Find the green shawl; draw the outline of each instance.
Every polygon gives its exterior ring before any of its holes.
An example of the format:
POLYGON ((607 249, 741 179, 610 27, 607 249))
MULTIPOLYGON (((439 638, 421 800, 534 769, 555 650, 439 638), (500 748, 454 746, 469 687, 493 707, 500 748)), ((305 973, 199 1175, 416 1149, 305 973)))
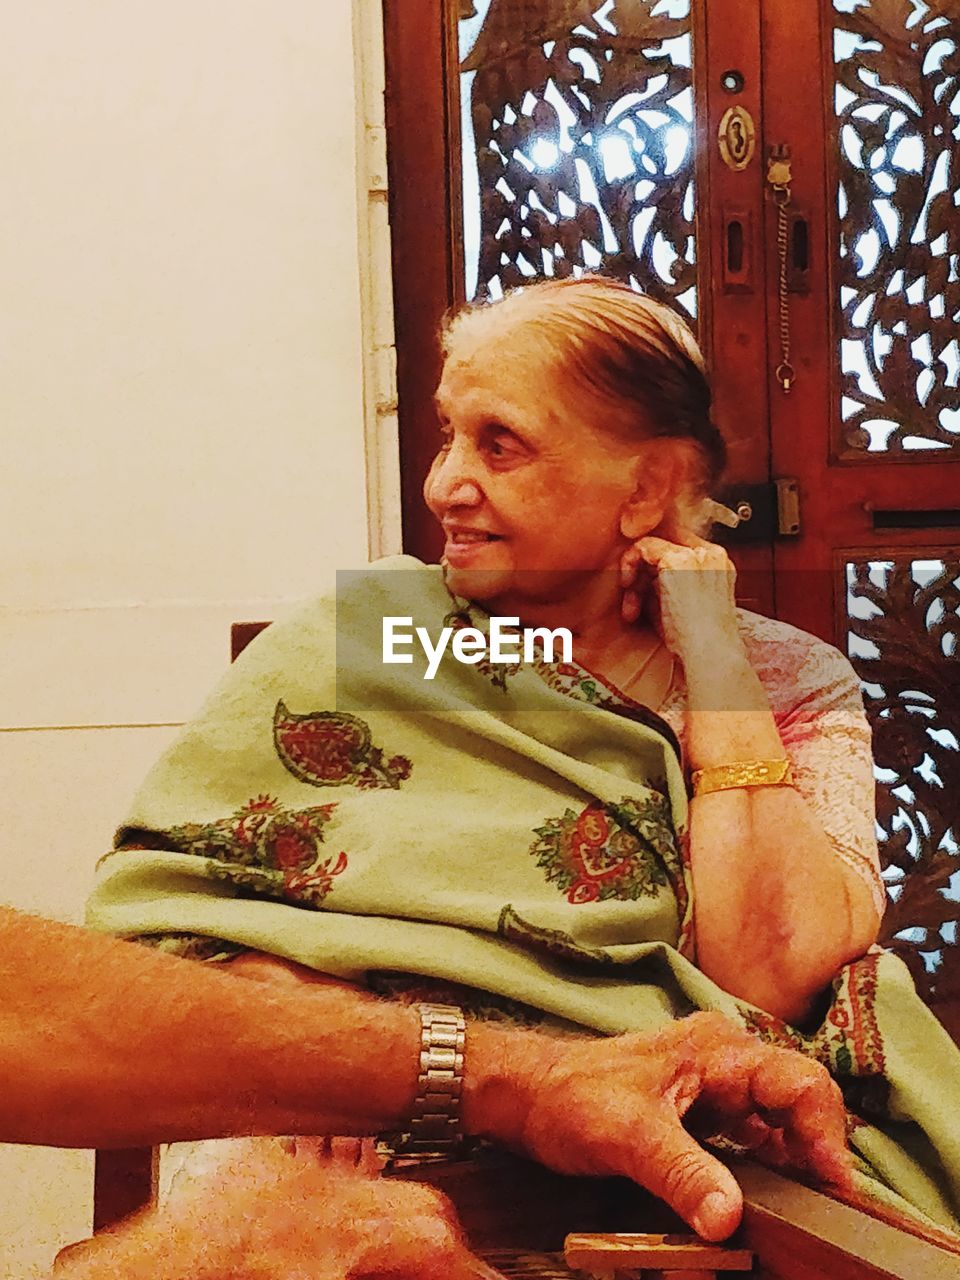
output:
POLYGON ((194 720, 149 774, 101 870, 88 912, 91 926, 189 954, 212 956, 250 947, 350 980, 391 989, 402 975, 462 984, 474 1012, 525 1017, 598 1032, 651 1031, 698 1008, 720 1010, 772 1042, 789 1044, 826 1062, 847 1091, 852 1137, 873 1194, 902 1209, 902 1197, 934 1222, 957 1230, 960 1199, 960 1060, 949 1037, 917 998, 904 965, 876 950, 838 974, 831 1008, 817 1032, 806 1036, 722 992, 694 966, 692 954, 690 886, 684 859, 688 799, 677 742, 665 721, 616 695, 575 665, 535 658, 512 666, 457 661, 448 648, 432 681, 423 679, 426 660, 415 645, 409 666, 383 663, 382 618, 403 616, 436 637, 442 625, 487 627, 484 614, 450 598, 440 570, 401 556, 359 573, 338 575, 338 591, 268 629, 243 654, 194 720))

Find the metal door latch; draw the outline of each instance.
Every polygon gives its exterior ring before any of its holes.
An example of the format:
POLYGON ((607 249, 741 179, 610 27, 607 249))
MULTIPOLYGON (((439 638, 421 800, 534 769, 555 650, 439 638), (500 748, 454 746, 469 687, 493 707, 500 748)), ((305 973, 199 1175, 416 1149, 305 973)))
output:
POLYGON ((717 530, 714 536, 724 545, 738 545, 771 541, 775 538, 795 537, 800 535, 799 484, 795 478, 780 478, 764 484, 735 486, 723 496, 724 504, 735 512, 739 519, 737 528, 717 530))

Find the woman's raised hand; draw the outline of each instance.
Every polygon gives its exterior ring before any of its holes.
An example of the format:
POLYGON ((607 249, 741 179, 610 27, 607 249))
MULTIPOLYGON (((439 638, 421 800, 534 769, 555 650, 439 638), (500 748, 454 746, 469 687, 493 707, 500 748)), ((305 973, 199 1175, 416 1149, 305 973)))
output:
POLYGON ((703 539, 675 522, 663 529, 664 536, 647 536, 634 541, 621 558, 621 584, 624 590, 622 612, 626 622, 636 621, 647 604, 653 622, 668 648, 684 662, 713 650, 716 645, 738 640, 735 597, 735 569, 724 548, 703 539))

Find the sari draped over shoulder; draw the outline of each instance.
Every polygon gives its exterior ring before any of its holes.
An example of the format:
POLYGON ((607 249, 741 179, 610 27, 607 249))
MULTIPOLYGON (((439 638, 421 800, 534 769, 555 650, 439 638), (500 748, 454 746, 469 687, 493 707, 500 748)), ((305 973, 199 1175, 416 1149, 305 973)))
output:
POLYGON ((251 948, 387 992, 454 983, 471 1011, 597 1033, 648 1032, 698 1009, 719 1010, 767 1041, 789 1045, 826 1063, 844 1090, 864 1191, 952 1231, 960 1229, 960 1056, 945 1031, 917 997, 907 970, 895 956, 875 949, 837 974, 829 1006, 818 1028, 803 1034, 717 988, 695 965, 691 881, 686 863, 687 793, 677 737, 658 715, 581 686, 577 671, 539 651, 512 665, 458 661, 448 647, 432 680, 414 643, 407 665, 384 663, 383 618, 425 628, 434 642, 443 626, 484 628, 484 615, 449 596, 440 569, 400 556, 355 574, 338 575, 338 590, 264 632, 234 665, 194 720, 150 772, 100 869, 87 916, 90 926, 187 955, 221 959, 251 948))

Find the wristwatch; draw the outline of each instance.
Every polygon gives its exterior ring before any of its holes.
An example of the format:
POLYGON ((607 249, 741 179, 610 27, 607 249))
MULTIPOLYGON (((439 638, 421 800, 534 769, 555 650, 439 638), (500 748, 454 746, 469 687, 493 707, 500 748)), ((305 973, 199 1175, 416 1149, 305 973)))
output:
POLYGON ((399 1134, 381 1136, 377 1149, 387 1156, 407 1158, 412 1157, 425 1162, 449 1159, 459 1149, 462 1139, 460 1108, 463 1078, 466 1029, 463 1011, 456 1006, 422 1003, 417 1006, 421 1021, 420 1069, 417 1092, 407 1130, 399 1134))

